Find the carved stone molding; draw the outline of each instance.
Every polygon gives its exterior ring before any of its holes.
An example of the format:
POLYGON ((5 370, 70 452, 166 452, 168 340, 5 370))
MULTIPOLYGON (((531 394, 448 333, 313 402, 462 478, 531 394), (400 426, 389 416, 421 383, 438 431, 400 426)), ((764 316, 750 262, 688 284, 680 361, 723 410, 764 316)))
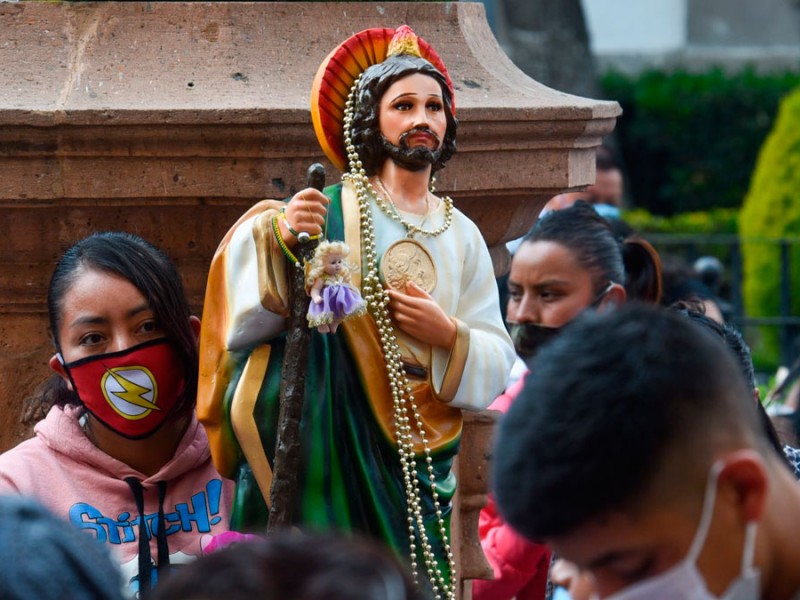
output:
MULTIPOLYGON (((497 274, 507 271, 509 258, 502 243, 525 234, 550 196, 594 181, 594 149, 611 130, 620 111, 616 103, 579 98, 546 88, 526 76, 505 56, 488 28, 481 3, 170 3, 166 2, 0 3, 0 210, 0 411, 7 425, 0 433, 0 450, 28 435, 17 422, 23 397, 48 375, 47 360, 51 354, 45 314, 46 287, 55 260, 71 244, 92 231, 116 229, 138 233, 163 248, 179 265, 192 305, 200 312, 208 264, 220 239, 242 212, 259 198, 288 196, 303 183, 307 165, 322 159, 310 122, 309 93, 314 73, 326 54, 348 35, 369 27, 409 24, 438 50, 453 78, 459 120, 458 153, 441 174, 436 185, 478 224, 491 250, 497 274)), ((466 578, 489 575, 475 535, 476 518, 486 497, 486 455, 492 420, 486 415, 469 415, 461 459, 461 527, 454 523, 455 534, 467 536, 458 547, 466 578)), ((339 177, 329 165, 329 182, 339 177)))
POLYGON ((93 230, 122 229, 141 234, 166 250, 178 262, 193 306, 200 310, 207 266, 220 237, 246 208, 262 197, 285 197, 302 184, 307 165, 322 158, 313 134, 308 107, 311 80, 324 55, 347 36, 366 27, 409 24, 439 51, 454 81, 460 126, 458 151, 436 185, 478 224, 491 248, 498 272, 506 270, 508 257, 500 244, 525 233, 545 201, 557 192, 591 183, 594 175, 594 149, 614 126, 618 104, 570 96, 547 88, 528 78, 503 54, 486 23, 482 5, 470 3, 231 3, 106 2, 88 3, 0 3, 0 210, 0 411, 9 425, 0 434, 0 450, 13 444, 26 434, 16 423, 22 398, 48 374, 46 362, 52 352, 46 333, 45 290, 54 261, 73 242, 93 230))

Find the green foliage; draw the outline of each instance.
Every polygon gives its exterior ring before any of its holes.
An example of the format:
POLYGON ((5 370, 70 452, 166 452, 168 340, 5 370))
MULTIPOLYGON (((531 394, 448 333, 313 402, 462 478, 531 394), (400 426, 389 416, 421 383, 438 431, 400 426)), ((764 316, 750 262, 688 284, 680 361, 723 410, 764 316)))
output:
POLYGON ((676 214, 670 217, 654 215, 645 209, 640 208, 623 212, 623 219, 637 231, 643 234, 651 233, 666 234, 687 234, 702 235, 725 234, 736 234, 738 230, 738 209, 730 208, 719 208, 706 211, 701 211, 676 214))
MULTIPOLYGON (((790 250, 791 280, 791 314, 800 315, 800 221, 800 88, 783 100, 774 128, 761 150, 740 217, 739 228, 742 239, 745 308, 750 316, 772 316, 780 313, 780 247, 774 244, 766 244, 762 241, 783 238, 795 238, 790 250)), ((778 332, 771 328, 762 328, 758 351, 777 360, 779 355, 778 332)))
POLYGON ((751 70, 729 75, 720 69, 700 74, 652 71, 633 77, 610 71, 601 80, 606 97, 619 101, 624 111, 617 125, 617 137, 629 174, 632 195, 636 204, 662 215, 720 207, 740 207, 758 151, 773 122, 780 98, 800 83, 800 73, 791 73, 760 75, 751 70))

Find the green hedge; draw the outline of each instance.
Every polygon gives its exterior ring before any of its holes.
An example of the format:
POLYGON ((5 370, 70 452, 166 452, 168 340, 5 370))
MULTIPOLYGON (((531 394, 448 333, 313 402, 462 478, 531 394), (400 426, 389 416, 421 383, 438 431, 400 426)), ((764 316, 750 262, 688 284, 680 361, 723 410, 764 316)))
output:
MULTIPOLYGON (((780 313, 780 251, 778 245, 758 243, 758 239, 796 238, 790 253, 792 286, 791 293, 791 314, 800 315, 800 238, 800 197, 800 88, 783 101, 774 127, 761 150, 740 217, 739 228, 742 239, 745 309, 750 316, 774 316, 780 313)), ((778 333, 775 328, 763 327, 759 341, 759 351, 777 362, 780 350, 778 333)))
POLYGON ((655 215, 644 209, 636 209, 623 211, 623 219, 637 231, 645 235, 649 233, 666 234, 686 234, 701 235, 724 234, 737 234, 739 210, 734 208, 719 208, 706 211, 681 213, 668 217, 660 215, 655 215))
POLYGON ((732 75, 718 69, 702 74, 650 71, 633 78, 613 71, 601 77, 605 96, 620 102, 624 112, 617 125, 617 139, 627 167, 634 204, 661 215, 720 207, 739 207, 744 197, 758 151, 774 120, 780 98, 800 83, 800 73, 760 75, 749 69, 732 75))

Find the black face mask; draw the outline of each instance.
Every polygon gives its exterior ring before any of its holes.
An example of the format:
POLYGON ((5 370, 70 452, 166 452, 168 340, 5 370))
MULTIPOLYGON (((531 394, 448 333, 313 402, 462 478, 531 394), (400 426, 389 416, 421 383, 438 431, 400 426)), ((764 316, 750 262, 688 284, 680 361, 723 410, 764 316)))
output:
MULTIPOLYGON (((509 322, 508 324, 511 337, 516 351, 519 356, 524 359, 529 359, 536 355, 541 347, 547 344, 561 332, 564 326, 554 327, 545 326, 533 323, 517 323, 509 322)), ((592 302, 587 309, 592 308, 597 308, 614 284, 611 281, 606 287, 592 302)))
POLYGON ((556 337, 563 327, 549 327, 531 323, 509 323, 510 333, 517 354, 522 358, 527 360, 533 357, 539 350, 544 345, 556 337))

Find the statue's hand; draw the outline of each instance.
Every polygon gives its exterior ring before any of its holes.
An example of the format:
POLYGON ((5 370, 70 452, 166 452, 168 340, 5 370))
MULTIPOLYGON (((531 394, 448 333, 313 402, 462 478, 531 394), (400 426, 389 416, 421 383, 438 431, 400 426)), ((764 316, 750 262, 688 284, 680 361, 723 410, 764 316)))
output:
POLYGON ((294 195, 285 208, 285 219, 279 219, 282 237, 288 246, 293 247, 298 243, 295 236, 288 227, 299 233, 306 232, 313 236, 321 234, 325 222, 329 200, 322 192, 312 188, 307 188, 294 195))
POLYGON ((406 284, 405 293, 389 289, 390 301, 389 307, 398 326, 403 332, 421 342, 449 350, 455 342, 456 336, 456 325, 432 297, 415 283, 411 282, 406 284))

